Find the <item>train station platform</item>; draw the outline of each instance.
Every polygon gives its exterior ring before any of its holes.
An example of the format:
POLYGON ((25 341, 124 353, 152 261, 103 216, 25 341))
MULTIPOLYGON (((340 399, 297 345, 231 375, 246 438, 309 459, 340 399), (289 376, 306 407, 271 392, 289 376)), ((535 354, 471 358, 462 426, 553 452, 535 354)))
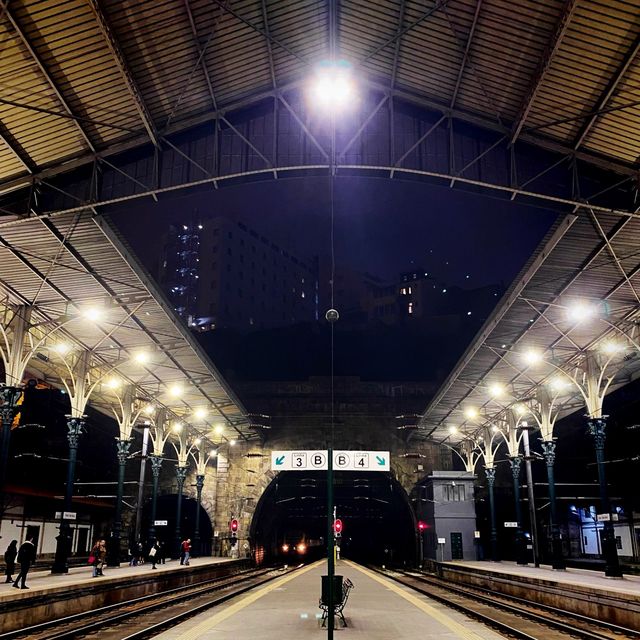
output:
POLYGON ((574 568, 558 571, 544 565, 537 568, 533 565, 521 566, 513 562, 465 561, 452 561, 434 564, 435 571, 441 578, 456 584, 488 590, 546 605, 627 627, 640 630, 640 576, 632 575, 617 579, 608 578, 600 571, 574 568))
POLYGON ((70 568, 68 574, 52 575, 49 570, 30 571, 26 582, 28 590, 16 589, 9 583, 0 584, 0 633, 61 617, 79 613, 162 590, 181 586, 190 582, 207 580, 250 567, 250 561, 227 558, 202 557, 191 559, 189 566, 179 564, 179 560, 169 560, 164 564, 158 564, 154 571, 150 562, 135 566, 123 563, 118 567, 105 567, 103 577, 92 577, 93 569, 90 565, 70 568))
MULTIPOLYGON (((321 585, 321 575, 326 574, 326 561, 320 561, 298 570, 226 603, 209 612, 204 613, 157 636, 163 640, 212 640, 225 637, 241 640, 298 640, 326 637, 327 630, 320 625, 321 612, 318 607, 321 585)), ((502 637, 487 627, 386 578, 342 559, 337 565, 336 573, 350 579, 355 584, 344 611, 348 629, 342 629, 342 624, 337 622, 335 635, 370 640, 388 640, 392 638, 407 640, 423 640, 427 637, 438 637, 444 640, 497 640, 502 637)))

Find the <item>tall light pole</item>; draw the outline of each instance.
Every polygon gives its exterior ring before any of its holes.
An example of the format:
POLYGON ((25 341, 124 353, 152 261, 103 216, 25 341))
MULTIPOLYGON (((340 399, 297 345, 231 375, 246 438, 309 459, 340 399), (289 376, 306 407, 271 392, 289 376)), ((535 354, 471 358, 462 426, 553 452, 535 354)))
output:
POLYGON ((196 465, 196 486, 197 502, 194 535, 194 549, 197 555, 201 555, 200 526, 200 516, 202 493, 206 472, 206 467, 210 459, 214 458, 218 454, 216 449, 205 450, 205 444, 200 437, 194 441, 195 449, 191 451, 191 455, 196 465))

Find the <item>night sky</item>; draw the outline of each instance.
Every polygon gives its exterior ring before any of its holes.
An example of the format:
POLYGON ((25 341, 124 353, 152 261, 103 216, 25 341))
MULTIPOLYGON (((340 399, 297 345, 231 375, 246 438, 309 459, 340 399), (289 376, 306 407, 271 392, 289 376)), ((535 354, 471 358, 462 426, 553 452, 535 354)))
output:
MULTIPOLYGON (((486 196, 417 182, 338 176, 335 182, 335 231, 337 267, 346 266, 395 281, 399 272, 422 266, 441 280, 469 287, 503 282, 507 287, 538 244, 555 218, 555 212, 486 196)), ((194 213, 206 223, 207 217, 220 215, 244 222, 302 259, 330 255, 330 195, 328 178, 288 178, 195 192, 186 190, 169 196, 157 203, 149 199, 137 201, 112 211, 113 218, 146 266, 154 273, 161 250, 160 238, 170 223, 189 221, 194 213)))

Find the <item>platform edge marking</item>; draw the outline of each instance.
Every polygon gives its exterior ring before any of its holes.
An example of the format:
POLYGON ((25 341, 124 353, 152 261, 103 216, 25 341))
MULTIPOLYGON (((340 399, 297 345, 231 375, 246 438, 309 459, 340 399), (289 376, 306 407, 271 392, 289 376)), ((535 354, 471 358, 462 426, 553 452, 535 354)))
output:
POLYGON ((460 637, 466 640, 485 640, 483 637, 468 629, 458 622, 450 618, 430 605, 424 602, 411 594, 406 592, 400 587, 389 580, 379 576, 372 572, 348 560, 343 560, 347 565, 359 571, 368 577, 378 582, 396 593, 425 613, 452 631, 460 637))
POLYGON ((176 640, 198 640, 202 634, 213 629, 219 623, 232 616, 275 589, 316 567, 321 560, 301 569, 295 570, 291 574, 284 576, 261 588, 256 592, 252 592, 241 599, 224 610, 214 615, 182 634, 178 636, 176 640))

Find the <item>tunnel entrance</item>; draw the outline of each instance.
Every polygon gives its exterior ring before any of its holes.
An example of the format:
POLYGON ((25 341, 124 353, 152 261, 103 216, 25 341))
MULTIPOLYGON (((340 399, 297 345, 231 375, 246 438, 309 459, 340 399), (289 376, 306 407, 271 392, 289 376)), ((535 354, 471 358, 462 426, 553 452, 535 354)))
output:
MULTIPOLYGON (((341 555, 358 561, 391 565, 414 564, 416 557, 415 518, 406 492, 390 474, 375 472, 334 472, 334 501, 337 517, 343 521, 343 532, 341 542, 341 555)), ((326 472, 285 472, 280 473, 268 486, 257 505, 251 527, 251 534, 256 550, 256 557, 264 556, 265 560, 285 560, 315 559, 326 555, 327 491, 326 472)))
MULTIPOLYGON (((183 496, 181 510, 181 539, 190 538, 194 542, 195 532, 196 510, 200 508, 200 549, 193 548, 194 555, 209 556, 212 552, 212 525, 208 514, 202 506, 198 507, 197 501, 187 496, 183 496)), ((177 494, 169 494, 157 497, 156 520, 166 521, 167 525, 156 526, 156 537, 163 542, 168 557, 179 557, 179 545, 175 538, 177 494)), ((150 523, 150 504, 146 504, 143 513, 143 531, 147 533, 150 523)))

